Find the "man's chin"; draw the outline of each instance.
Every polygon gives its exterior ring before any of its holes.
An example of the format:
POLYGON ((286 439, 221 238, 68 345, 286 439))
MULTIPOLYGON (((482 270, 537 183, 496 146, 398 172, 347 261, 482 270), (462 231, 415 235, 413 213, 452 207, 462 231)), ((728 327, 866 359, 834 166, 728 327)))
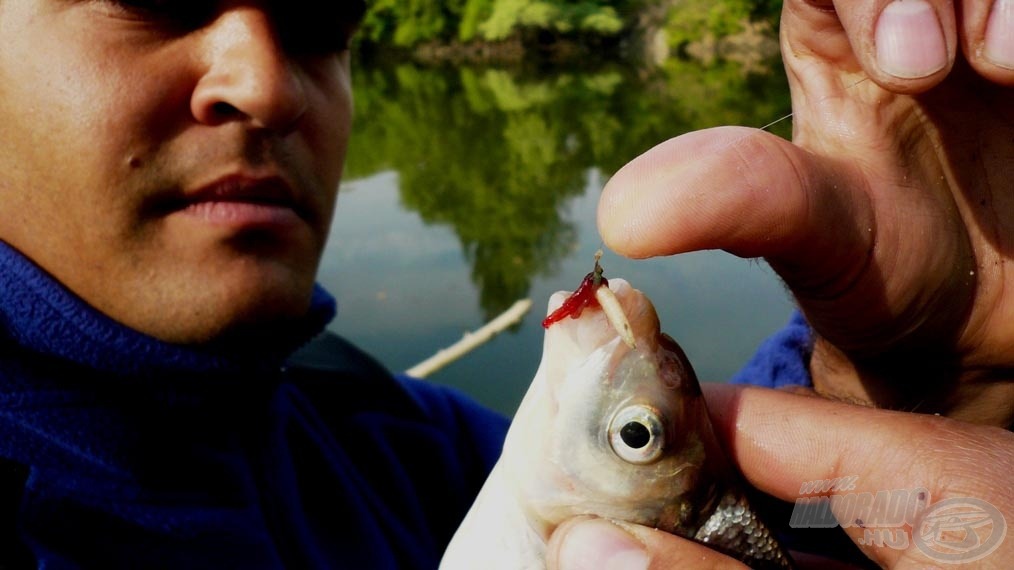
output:
POLYGON ((313 287, 313 280, 299 286, 273 289, 261 286, 241 289, 218 303, 209 304, 206 314, 210 317, 200 322, 195 322, 187 344, 198 344, 231 342, 230 339, 263 340, 283 337, 289 330, 299 326, 306 317, 310 309, 313 287))
POLYGON ((309 268, 299 272, 283 265, 262 261, 236 264, 232 267, 220 266, 211 275, 201 271, 181 272, 171 277, 155 280, 154 289, 137 296, 129 303, 106 312, 117 319, 115 312, 126 316, 118 319, 126 325, 166 342, 185 345, 232 343, 234 339, 268 339, 282 336, 305 320, 310 309, 314 286, 314 274, 309 268))

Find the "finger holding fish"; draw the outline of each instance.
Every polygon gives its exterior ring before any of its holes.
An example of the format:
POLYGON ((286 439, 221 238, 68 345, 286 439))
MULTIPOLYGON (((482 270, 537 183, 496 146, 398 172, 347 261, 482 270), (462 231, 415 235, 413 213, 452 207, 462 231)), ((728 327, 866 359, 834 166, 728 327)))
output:
MULTIPOLYGON (((678 568, 691 568, 695 570, 747 570, 748 566, 739 561, 691 540, 643 526, 588 517, 577 517, 563 523, 551 536, 547 550, 547 570, 668 570, 678 568)), ((861 566, 808 554, 792 553, 800 568, 820 570, 862 570, 861 566)))
POLYGON ((587 517, 579 517, 563 523, 550 539, 547 552, 547 570, 641 570, 683 568, 692 568, 696 570, 748 570, 748 566, 732 558, 700 544, 671 534, 644 526, 587 517))
MULTIPOLYGON (((869 408, 775 390, 717 384, 708 386, 706 391, 716 432, 750 484, 779 499, 793 501, 799 498, 802 482, 851 477, 857 482, 853 493, 874 493, 897 490, 925 490, 929 507, 949 499, 973 498, 989 503, 1008 526, 1014 519, 1014 495, 1009 491, 1010 469, 1014 462, 1014 434, 1003 428, 971 424, 943 417, 869 408)), ((939 566, 939 562, 912 542, 905 550, 884 545, 860 545, 864 554, 882 567, 901 570, 939 566)), ((1006 570, 1014 558, 1014 543, 1008 534, 989 554, 959 566, 979 570, 1006 570)), ((861 544, 865 531, 854 519, 839 521, 853 541, 861 544)))

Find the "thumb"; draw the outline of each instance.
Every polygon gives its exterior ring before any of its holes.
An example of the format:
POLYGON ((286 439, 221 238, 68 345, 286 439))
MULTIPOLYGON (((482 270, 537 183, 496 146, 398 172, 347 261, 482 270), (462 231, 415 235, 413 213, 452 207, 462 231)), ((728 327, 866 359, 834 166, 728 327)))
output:
POLYGON ((848 480, 851 488, 833 492, 846 500, 851 493, 855 501, 829 502, 832 513, 866 555, 886 568, 905 568, 944 560, 948 545, 947 539, 926 538, 927 526, 938 507, 969 497, 991 515, 991 526, 985 522, 976 529, 951 528, 951 535, 969 531, 968 540, 979 540, 984 553, 976 568, 1003 568, 1002 561, 1014 558, 1014 541, 1002 541, 1008 520, 1014 520, 1014 497, 1007 484, 1014 459, 1014 434, 1000 428, 963 423, 949 418, 858 407, 811 396, 802 396, 773 390, 709 384, 705 389, 715 428, 750 484, 782 500, 809 499, 829 492, 808 487, 809 482, 848 480), (924 503, 903 521, 885 520, 892 517, 877 509, 878 499, 910 490, 911 498, 924 503), (892 536, 904 532, 907 545, 864 544, 870 528, 891 527, 892 536), (999 546, 986 553, 991 539, 999 546))
POLYGON ((701 544, 644 526, 589 517, 577 517, 562 524, 552 535, 548 543, 546 556, 547 570, 643 570, 669 568, 693 568, 703 570, 746 570, 747 566, 701 544))
POLYGON ((809 152, 767 132, 741 127, 722 127, 687 133, 658 145, 624 166, 608 181, 599 204, 598 225, 605 244, 622 255, 640 258, 707 249, 723 249, 743 257, 768 257, 779 270, 798 265, 807 267, 807 278, 822 283, 837 280, 843 271, 858 270, 873 244, 873 210, 853 167, 809 152))
MULTIPOLYGON (((619 521, 613 521, 583 516, 566 521, 553 533, 548 543, 546 559, 547 570, 640 570, 684 568, 699 570, 748 570, 746 565, 700 543, 645 526, 619 521)), ((818 568, 822 570, 855 570, 855 566, 824 558, 796 553, 794 557, 800 568, 818 568)))

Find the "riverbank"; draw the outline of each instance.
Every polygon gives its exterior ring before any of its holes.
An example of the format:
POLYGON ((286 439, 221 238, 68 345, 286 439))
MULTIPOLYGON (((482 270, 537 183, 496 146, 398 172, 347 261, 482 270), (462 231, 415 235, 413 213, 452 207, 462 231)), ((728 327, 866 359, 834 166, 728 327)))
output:
POLYGON ((741 64, 746 72, 767 70, 780 52, 778 36, 769 22, 742 22, 743 30, 735 34, 719 37, 713 34, 707 34, 698 41, 688 43, 683 50, 687 56, 708 66, 718 61, 725 61, 741 64))
POLYGON ((368 46, 361 55, 364 59, 376 61, 412 61, 425 66, 459 65, 516 67, 524 65, 574 66, 579 68, 592 67, 598 62, 624 62, 635 68, 659 68, 672 58, 695 61, 707 67, 725 62, 739 64, 746 73, 768 72, 777 61, 779 53, 778 33, 769 21, 741 21, 737 32, 724 35, 706 32, 700 39, 677 46, 670 46, 665 30, 660 28, 647 30, 636 38, 614 39, 599 39, 594 42, 578 42, 563 38, 547 38, 537 42, 526 42, 518 36, 499 42, 427 42, 411 48, 368 46))
POLYGON ((402 4, 376 3, 366 15, 355 48, 364 58, 391 61, 410 60, 423 65, 526 66, 560 65, 585 69, 600 62, 617 62, 637 70, 659 68, 672 59, 690 59, 709 65, 719 62, 742 63, 747 69, 755 69, 778 54, 777 26, 782 0, 437 0, 413 10, 402 4))
POLYGON ((671 59, 688 59, 709 67, 724 62, 739 64, 746 73, 762 73, 770 70, 779 53, 777 32, 768 21, 744 21, 739 24, 739 32, 721 36, 708 32, 699 39, 675 46, 671 45, 664 28, 652 28, 637 36, 579 41, 562 37, 547 37, 526 41, 521 35, 494 42, 481 41, 457 42, 428 41, 410 48, 401 48, 386 46, 367 46, 362 55, 368 60, 399 61, 410 60, 425 66, 460 65, 490 66, 557 65, 592 67, 598 62, 622 62, 636 68, 650 69, 662 66, 671 59))

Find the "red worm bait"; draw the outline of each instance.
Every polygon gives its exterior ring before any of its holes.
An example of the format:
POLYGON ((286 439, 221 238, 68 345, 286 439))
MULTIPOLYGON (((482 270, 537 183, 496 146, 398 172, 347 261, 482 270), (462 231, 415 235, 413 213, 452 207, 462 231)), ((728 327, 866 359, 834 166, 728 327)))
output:
POLYGON ((636 349, 636 343, 633 331, 622 306, 617 297, 609 287, 607 279, 603 277, 603 271, 599 262, 602 254, 601 250, 596 253, 594 270, 585 276, 577 290, 566 299, 562 305, 543 320, 542 325, 546 329, 567 317, 578 318, 586 307, 601 307, 607 319, 622 340, 632 349, 636 349))
POLYGON ((575 292, 570 295, 559 308, 546 317, 542 322, 542 326, 547 329, 555 323, 567 317, 578 318, 586 307, 596 307, 600 305, 596 297, 596 291, 603 286, 608 286, 608 280, 602 276, 603 271, 597 257, 594 270, 586 275, 575 292))

